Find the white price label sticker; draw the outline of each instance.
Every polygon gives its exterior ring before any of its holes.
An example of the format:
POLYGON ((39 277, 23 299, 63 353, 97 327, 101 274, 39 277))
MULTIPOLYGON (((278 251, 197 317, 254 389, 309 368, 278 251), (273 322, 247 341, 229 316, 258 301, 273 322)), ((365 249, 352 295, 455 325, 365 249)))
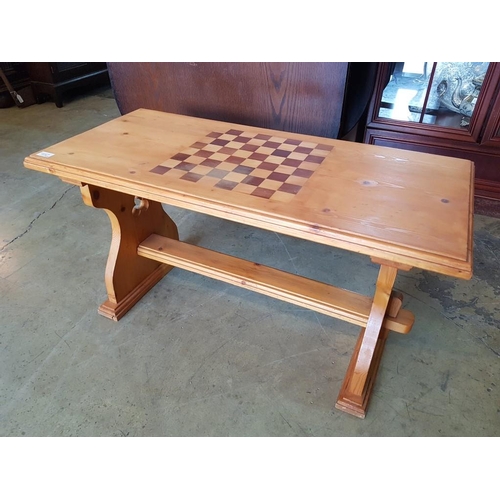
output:
POLYGON ((37 156, 42 156, 40 157, 48 158, 55 155, 53 154, 55 153, 45 152, 47 151, 43 151, 38 153, 37 152, 37 156))

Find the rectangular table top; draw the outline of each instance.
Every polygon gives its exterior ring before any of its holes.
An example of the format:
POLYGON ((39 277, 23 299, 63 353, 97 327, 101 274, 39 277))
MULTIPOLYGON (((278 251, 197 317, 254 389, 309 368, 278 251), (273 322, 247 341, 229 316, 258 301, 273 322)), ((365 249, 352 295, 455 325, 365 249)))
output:
POLYGON ((66 181, 94 185, 111 189, 337 247, 402 264, 469 279, 472 273, 472 238, 474 166, 471 161, 390 148, 265 129, 149 110, 140 109, 31 155, 25 159, 25 167, 57 175, 66 181))

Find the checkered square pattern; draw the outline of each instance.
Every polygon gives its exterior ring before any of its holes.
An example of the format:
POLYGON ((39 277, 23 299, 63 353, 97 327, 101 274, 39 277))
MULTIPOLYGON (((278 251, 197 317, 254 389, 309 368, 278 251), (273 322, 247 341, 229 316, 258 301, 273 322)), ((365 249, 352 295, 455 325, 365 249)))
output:
POLYGON ((151 170, 152 173, 220 189, 237 192, 262 198, 286 202, 293 198, 301 189, 334 147, 329 145, 284 138, 272 135, 251 133, 230 128, 226 133, 212 132, 183 151, 176 154, 151 170))

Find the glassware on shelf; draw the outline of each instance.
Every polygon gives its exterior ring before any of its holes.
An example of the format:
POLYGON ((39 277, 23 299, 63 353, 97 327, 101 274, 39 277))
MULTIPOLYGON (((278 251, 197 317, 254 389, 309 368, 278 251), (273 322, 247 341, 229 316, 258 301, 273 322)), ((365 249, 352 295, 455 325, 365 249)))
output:
POLYGON ((378 117, 393 120, 430 124, 446 127, 459 128, 468 128, 489 64, 488 62, 407 62, 403 63, 390 63, 387 78, 387 83, 383 92, 379 110, 378 117))

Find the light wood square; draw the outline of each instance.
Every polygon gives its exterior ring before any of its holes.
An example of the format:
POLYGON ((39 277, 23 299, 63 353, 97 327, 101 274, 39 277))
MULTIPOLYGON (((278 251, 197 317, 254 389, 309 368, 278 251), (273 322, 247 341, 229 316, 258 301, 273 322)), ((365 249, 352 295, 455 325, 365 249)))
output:
POLYGON ((209 144, 203 148, 203 150, 212 151, 214 151, 215 152, 220 150, 221 146, 220 146, 213 144, 209 144))
POLYGON ((168 159, 168 160, 162 162, 160 165, 168 167, 174 167, 179 164, 179 161, 177 160, 168 159))
POLYGON ((251 151, 241 150, 241 149, 234 153, 234 157, 235 156, 243 158, 247 158, 254 153, 251 151))
POLYGON ((295 196, 295 194, 278 191, 276 191, 271 197, 270 199, 275 201, 286 202, 290 202, 295 196))
POLYGON ((218 178, 207 176, 206 176, 199 180, 197 184, 202 185, 208 187, 212 187, 220 181, 220 179, 218 178))
POLYGON ((288 157, 290 159, 300 160, 303 161, 308 155, 301 153, 292 152, 288 157))
POLYGON ((205 160, 206 158, 194 155, 191 156, 185 160, 185 162, 197 165, 205 160))
POLYGON ((330 152, 330 151, 318 149, 315 149, 311 154, 315 156, 326 157, 330 152))
POLYGON ((302 162, 299 168, 311 171, 315 171, 321 164, 304 161, 305 162, 302 162))
POLYGON ((223 178, 226 180, 236 182, 240 182, 247 177, 247 175, 234 172, 232 172, 230 173, 223 178))
POLYGON ((242 184, 240 183, 232 190, 234 191, 249 194, 251 194, 256 188, 255 186, 246 184, 242 184))
POLYGON ((192 155, 200 150, 199 148, 194 148, 190 147, 182 151, 182 154, 191 155, 192 155))
POLYGON ((260 146, 255 152, 256 153, 268 155, 272 155, 270 154, 275 151, 275 148, 264 147, 260 146))
POLYGON ((275 169, 275 172, 279 173, 288 174, 293 174, 293 173, 296 169, 296 167, 293 167, 281 165, 275 169))
POLYGON ((295 145, 283 143, 284 144, 280 145, 279 149, 289 151, 293 151, 295 150, 297 146, 295 145))
MULTIPOLYGON (((288 139, 281 137, 274 136, 270 138, 269 141, 274 142, 282 143, 288 139)), ((280 145, 280 149, 282 149, 281 147, 280 145)))
POLYGON ((255 168, 259 166, 262 162, 258 160, 254 160, 246 158, 241 164, 243 166, 245 166, 255 168))
POLYGON ((260 186, 258 187, 268 189, 275 190, 279 189, 282 186, 283 182, 266 179, 260 184, 260 186))
POLYGON ((239 150, 239 149, 245 144, 237 141, 232 141, 230 142, 223 147, 228 147, 239 150))
POLYGON ((234 170, 234 167, 235 169, 237 165, 229 163, 223 162, 216 167, 216 168, 220 170, 224 170, 230 172, 234 170))
MULTIPOLYGON (((235 135, 229 134, 222 134, 218 139, 220 140, 233 141, 235 137, 235 135)), ((227 144, 226 147, 228 146, 227 144)))
POLYGON ((178 178, 177 179, 181 177, 185 174, 186 174, 186 171, 173 169, 169 171, 164 177, 174 178, 178 178))
POLYGON ((293 175, 289 177, 286 182, 290 184, 302 186, 307 182, 308 178, 295 176, 293 176, 293 175))
POLYGON ((210 159, 221 161, 225 161, 229 156, 228 154, 218 153, 214 153, 211 157, 210 155, 210 159))
POLYGON ((287 158, 271 155, 269 155, 265 161, 271 163, 279 165, 287 158))
POLYGON ((212 168, 201 165, 198 165, 192 169, 191 172, 194 173, 204 176, 212 170, 214 170, 212 168))
POLYGON ((254 169, 252 173, 250 175, 257 177, 266 179, 272 172, 272 171, 260 169, 256 168, 258 169, 254 169))

